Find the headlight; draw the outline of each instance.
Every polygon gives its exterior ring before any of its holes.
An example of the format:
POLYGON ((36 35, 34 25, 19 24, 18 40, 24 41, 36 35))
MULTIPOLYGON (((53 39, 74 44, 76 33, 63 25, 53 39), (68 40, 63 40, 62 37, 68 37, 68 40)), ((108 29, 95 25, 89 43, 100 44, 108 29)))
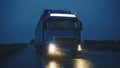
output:
POLYGON ((59 49, 55 44, 51 43, 50 42, 48 49, 48 54, 51 55, 61 55, 61 51, 59 49))
POLYGON ((51 54, 55 53, 56 49, 56 48, 55 44, 51 43, 50 42, 48 49, 49 54, 51 54))
POLYGON ((78 48, 77 50, 80 51, 82 50, 81 45, 79 43, 78 48))

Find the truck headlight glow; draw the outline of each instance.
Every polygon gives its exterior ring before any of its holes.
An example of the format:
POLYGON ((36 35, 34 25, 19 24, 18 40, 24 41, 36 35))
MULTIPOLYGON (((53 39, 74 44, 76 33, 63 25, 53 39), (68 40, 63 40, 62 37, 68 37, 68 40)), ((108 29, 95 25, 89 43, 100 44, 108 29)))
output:
POLYGON ((51 13, 50 16, 61 17, 76 17, 76 15, 72 14, 68 14, 56 13, 51 13))
POLYGON ((82 50, 81 45, 79 43, 78 48, 77 50, 80 51, 82 50))
POLYGON ((49 54, 53 54, 56 50, 56 48, 55 44, 51 43, 50 42, 48 49, 49 54))
POLYGON ((48 49, 48 54, 52 56, 56 55, 59 56, 61 55, 61 51, 59 49, 56 45, 57 44, 50 43, 48 49))

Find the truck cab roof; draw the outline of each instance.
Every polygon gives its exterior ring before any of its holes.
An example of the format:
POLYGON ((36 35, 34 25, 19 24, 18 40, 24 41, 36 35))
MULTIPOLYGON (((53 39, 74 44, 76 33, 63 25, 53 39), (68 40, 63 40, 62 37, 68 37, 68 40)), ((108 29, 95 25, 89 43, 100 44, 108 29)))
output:
POLYGON ((73 14, 71 11, 61 10, 49 9, 45 9, 44 12, 47 13, 64 13, 69 14, 73 14))
POLYGON ((76 19, 77 18, 75 13, 71 12, 72 11, 61 10, 49 9, 45 9, 41 17, 42 20, 55 19, 61 19, 59 18, 64 19, 72 19, 70 18, 76 19))

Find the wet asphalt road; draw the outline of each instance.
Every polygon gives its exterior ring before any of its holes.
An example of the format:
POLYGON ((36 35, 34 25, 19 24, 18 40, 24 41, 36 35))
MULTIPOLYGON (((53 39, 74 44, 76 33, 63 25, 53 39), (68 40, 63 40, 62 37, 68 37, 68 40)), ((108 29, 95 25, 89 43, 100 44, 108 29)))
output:
POLYGON ((46 59, 43 57, 41 57, 41 55, 37 53, 36 54, 36 50, 34 46, 34 45, 30 45, 28 46, 19 52, 11 56, 10 56, 7 58, 0 60, 0 68, 120 68, 120 52, 116 52, 104 51, 98 51, 84 52, 81 57, 73 59, 69 58, 60 59, 56 59, 50 60, 51 59, 46 59))

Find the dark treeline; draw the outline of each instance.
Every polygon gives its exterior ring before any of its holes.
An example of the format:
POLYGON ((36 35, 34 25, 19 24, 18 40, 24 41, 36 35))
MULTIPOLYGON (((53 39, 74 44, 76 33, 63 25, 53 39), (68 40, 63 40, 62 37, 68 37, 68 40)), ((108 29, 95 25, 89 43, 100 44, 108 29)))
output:
POLYGON ((82 41, 84 45, 83 46, 84 49, 93 50, 109 50, 116 51, 120 51, 120 40, 98 40, 100 41, 96 40, 85 40, 83 41, 82 41))
POLYGON ((24 48, 26 44, 22 43, 16 43, 14 44, 0 44, 0 59, 2 59, 11 55, 19 51, 24 48))
POLYGON ((85 40, 82 42, 87 43, 120 43, 120 40, 85 40))

